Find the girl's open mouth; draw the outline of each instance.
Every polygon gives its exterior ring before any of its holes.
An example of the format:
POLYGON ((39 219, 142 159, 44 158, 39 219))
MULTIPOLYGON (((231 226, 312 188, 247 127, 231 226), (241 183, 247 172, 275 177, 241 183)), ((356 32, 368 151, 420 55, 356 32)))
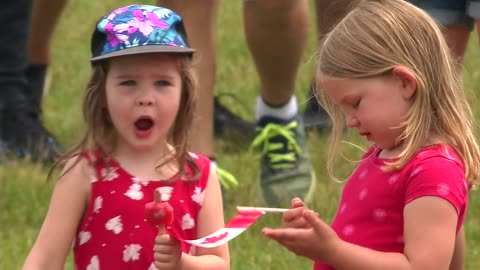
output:
POLYGON ((142 116, 136 120, 134 124, 136 129, 135 132, 137 136, 138 137, 143 138, 147 137, 151 134, 154 123, 153 119, 147 116, 142 116))

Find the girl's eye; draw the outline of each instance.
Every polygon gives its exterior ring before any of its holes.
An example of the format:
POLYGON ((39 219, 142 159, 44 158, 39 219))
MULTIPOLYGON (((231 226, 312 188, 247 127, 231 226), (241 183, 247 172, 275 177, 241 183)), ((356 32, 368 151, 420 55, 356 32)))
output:
POLYGON ((130 81, 124 81, 120 82, 120 85, 125 86, 135 86, 136 84, 136 82, 132 80, 128 80, 130 81))
POLYGON ((170 85, 168 81, 167 81, 161 80, 163 81, 157 81, 156 84, 158 86, 166 86, 170 85))
POLYGON ((352 104, 352 108, 357 109, 358 108, 360 103, 360 99, 356 101, 352 104))

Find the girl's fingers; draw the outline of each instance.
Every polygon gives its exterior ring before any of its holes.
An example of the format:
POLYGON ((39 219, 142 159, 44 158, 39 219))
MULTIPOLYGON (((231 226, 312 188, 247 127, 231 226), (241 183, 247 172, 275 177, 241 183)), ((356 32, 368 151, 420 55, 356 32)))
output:
POLYGON ((289 223, 296 219, 301 218, 303 215, 304 209, 303 207, 299 207, 297 208, 293 208, 287 211, 283 214, 283 218, 282 218, 284 223, 289 223))
POLYGON ((329 228, 329 224, 328 226, 323 220, 319 218, 319 214, 310 210, 304 213, 304 219, 312 226, 315 231, 320 232, 324 230, 329 228))
POLYGON ((169 234, 164 234, 162 235, 157 235, 155 238, 155 244, 161 245, 164 244, 169 244, 170 240, 169 236, 167 235, 169 234))
POLYGON ((156 262, 167 263, 171 261, 171 254, 155 253, 154 254, 154 259, 156 262))
POLYGON ((292 199, 291 203, 291 207, 294 208, 300 207, 304 207, 305 205, 301 199, 297 197, 296 197, 292 199))
POLYGON ((276 229, 264 228, 262 231, 265 236, 274 240, 279 241, 287 241, 292 239, 296 237, 298 230, 294 229, 287 228, 285 229, 276 229))

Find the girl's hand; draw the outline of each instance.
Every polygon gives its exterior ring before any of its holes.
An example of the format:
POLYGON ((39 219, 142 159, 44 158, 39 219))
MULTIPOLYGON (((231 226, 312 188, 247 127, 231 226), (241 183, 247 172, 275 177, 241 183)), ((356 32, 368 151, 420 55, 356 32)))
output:
MULTIPOLYGON (((336 253, 337 249, 341 243, 341 241, 331 227, 321 220, 317 214, 310 210, 304 209, 301 217, 297 217, 295 220, 295 227, 290 227, 284 226, 284 228, 276 229, 264 228, 262 232, 267 237, 276 241, 297 255, 303 256, 316 261, 325 261, 325 258, 332 258, 336 253), (304 220, 305 224, 301 224, 300 220, 304 220)), ((296 208, 286 212, 285 215, 288 213, 294 216, 296 208)), ((291 222, 284 225, 290 225, 294 223, 291 222)))
POLYGON ((308 228, 312 226, 304 219, 303 214, 304 212, 309 210, 302 200, 298 198, 294 198, 291 202, 291 206, 292 208, 283 214, 283 218, 282 219, 284 228, 308 228))
POLYGON ((178 269, 181 260, 182 254, 181 246, 180 242, 176 239, 167 234, 159 235, 155 238, 154 253, 154 264, 157 269, 167 270, 174 269, 178 269))

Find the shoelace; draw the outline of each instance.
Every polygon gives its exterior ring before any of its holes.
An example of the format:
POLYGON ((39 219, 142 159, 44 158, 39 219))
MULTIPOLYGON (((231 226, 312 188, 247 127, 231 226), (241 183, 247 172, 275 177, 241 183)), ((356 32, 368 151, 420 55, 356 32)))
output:
POLYGON ((217 166, 216 168, 217 174, 218 174, 220 183, 224 189, 228 190, 231 188, 238 186, 238 182, 236 178, 230 173, 223 169, 217 166))
POLYGON ((294 132, 298 125, 298 121, 293 121, 285 125, 270 123, 262 128, 257 128, 257 130, 261 130, 252 142, 251 148, 257 149, 263 145, 262 153, 267 155, 270 165, 272 169, 289 169, 294 167, 297 158, 296 154, 301 154, 302 151, 296 140, 294 132), (277 136, 281 136, 286 142, 288 152, 283 153, 273 152, 284 147, 284 143, 280 142, 272 142, 269 140, 277 136))

